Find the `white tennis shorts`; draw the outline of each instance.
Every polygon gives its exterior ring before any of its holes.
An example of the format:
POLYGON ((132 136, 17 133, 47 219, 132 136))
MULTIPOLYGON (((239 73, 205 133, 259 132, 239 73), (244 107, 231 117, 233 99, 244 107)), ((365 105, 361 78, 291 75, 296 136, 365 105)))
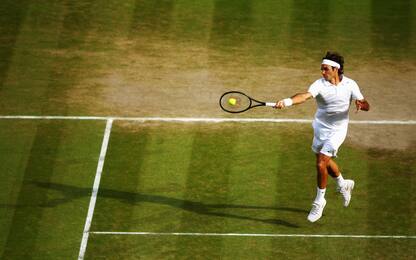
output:
POLYGON ((344 141, 346 137, 347 133, 347 125, 343 128, 337 129, 333 129, 325 127, 318 123, 314 121, 312 125, 314 130, 314 136, 313 140, 312 147, 313 152, 317 154, 321 153, 330 157, 336 157, 339 148, 344 141))

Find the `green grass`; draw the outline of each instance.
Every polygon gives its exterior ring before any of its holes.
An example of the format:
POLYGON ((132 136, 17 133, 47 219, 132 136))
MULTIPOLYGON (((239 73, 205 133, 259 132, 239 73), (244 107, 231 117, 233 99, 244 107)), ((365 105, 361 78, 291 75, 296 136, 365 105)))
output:
POLYGON ((25 259, 29 258, 42 259, 74 259, 78 254, 80 242, 99 153, 104 123, 57 121, 21 121, 1 120, 0 125, 0 140, 1 146, 0 169, 1 175, 0 204, 0 255, 2 259, 25 259), (90 193, 79 193, 74 190, 61 190, 56 188, 65 185, 86 190, 90 193))
MULTIPOLYGON (((282 66, 300 69, 313 68, 327 49, 336 49, 347 57, 348 71, 354 70, 358 65, 367 64, 375 66, 381 61, 402 61, 413 64, 416 55, 413 12, 415 8, 411 1, 333 1, 326 3, 319 1, 274 1, 270 0, 246 1, 205 0, 196 2, 187 0, 169 1, 157 1, 134 0, 120 2, 115 0, 108 1, 104 4, 94 0, 65 2, 59 1, 40 2, 36 1, 16 1, 6 0, 0 8, 1 17, 0 30, 0 109, 7 114, 89 114, 88 102, 81 102, 84 98, 102 94, 103 86, 97 83, 85 86, 91 78, 107 78, 117 67, 119 73, 131 69, 136 70, 131 77, 141 76, 140 71, 153 67, 157 72, 162 67, 198 68, 215 74, 216 69, 232 71, 233 67, 247 67, 247 71, 273 66, 282 66), (205 51, 204 64, 201 68, 201 59, 189 59, 183 64, 174 62, 184 57, 192 57, 201 49, 205 51), (135 60, 134 54, 154 58, 155 64, 140 65, 140 60, 135 60)), ((112 109, 107 107, 104 111, 95 111, 105 115, 112 114, 112 109)), ((239 77, 235 77, 233 85, 238 84, 239 77)), ((165 82, 169 80, 158 74, 165 82)))
MULTIPOLYGON (((388 151, 367 151, 346 145, 341 152, 339 161, 345 177, 354 179, 357 183, 352 204, 347 210, 342 207, 342 199, 335 195, 335 184, 331 180, 327 195, 328 204, 323 218, 316 224, 307 223, 306 217, 315 194, 315 181, 314 158, 310 150, 310 127, 303 125, 243 125, 239 124, 211 125, 200 124, 190 125, 114 125, 92 227, 92 231, 120 231, 234 233, 332 234, 360 235, 415 235, 415 224, 412 218, 415 204, 412 189, 416 180, 411 168, 415 160, 414 155, 388 151), (400 167, 388 167, 398 157, 402 158, 400 167), (384 193, 389 186, 388 196, 384 193)), ((87 251, 87 257, 132 258, 139 255, 144 258, 191 258, 195 257, 216 258, 231 258, 236 255, 247 258, 278 256, 285 257, 336 257, 338 250, 348 250, 348 257, 372 257, 376 255, 402 258, 414 256, 414 240, 407 240, 304 238, 259 238, 193 237, 145 237, 92 234, 87 251)))
MULTIPOLYGON (((120 231, 230 233, 375 235, 416 235, 416 224, 414 220, 415 198, 412 188, 416 185, 414 147, 404 151, 394 150, 368 150, 352 146, 348 141, 341 149, 338 161, 345 177, 357 181, 350 208, 343 208, 341 198, 335 194, 335 183, 330 181, 326 198, 328 202, 323 218, 314 224, 308 223, 306 217, 315 194, 315 178, 314 156, 310 150, 311 128, 307 124, 251 124, 231 123, 223 124, 129 123, 114 121, 92 224, 91 231, 120 231)), ((2 258, 68 259, 77 257, 104 128, 104 122, 68 121, 36 121, 2 120, 1 125, 1 168, 3 183, 0 195, 2 211, 0 245, 2 258)), ((193 237, 114 235, 90 234, 85 258, 127 259, 142 258, 273 258, 277 257, 298 258, 338 258, 339 252, 349 251, 345 258, 414 258, 415 239, 296 238, 222 237, 193 237)))
MULTIPOLYGON (((363 83, 364 89, 375 94, 374 111, 382 114, 385 103, 383 98, 393 92, 388 77, 407 87, 397 91, 410 91, 414 83, 402 73, 414 74, 416 22, 414 1, 337 0, 326 3, 316 0, 250 0, 147 0, 105 1, 89 0, 59 1, 4 0, 0 6, 0 115, 56 115, 211 116, 218 112, 217 95, 221 88, 244 88, 263 97, 286 85, 288 91, 300 82, 307 84, 314 75, 311 71, 327 49, 336 49, 346 56, 349 71, 364 79, 367 68, 375 68, 374 74, 383 73, 384 77, 363 83), (188 107, 189 101, 203 95, 203 114, 188 107), (271 78, 263 82, 265 70, 271 78)), ((369 150, 347 143, 343 146, 338 160, 346 177, 352 177, 358 182, 351 207, 344 210, 331 182, 327 195, 328 203, 324 218, 314 225, 305 221, 315 190, 314 158, 310 151, 311 129, 308 125, 285 124, 126 124, 115 121, 92 225, 94 231, 205 232, 401 235, 415 235, 415 144, 410 144, 407 150, 369 150)), ((77 257, 104 129, 105 122, 0 120, 0 259, 69 259, 77 257)), ((349 252, 343 258, 416 258, 415 240, 303 238, 172 237, 122 236, 91 234, 86 254, 88 258, 301 258, 338 258, 340 252, 349 252)), ((413 103, 405 99, 400 107, 393 106, 391 111, 408 111, 413 103)), ((264 117, 262 110, 245 114, 251 117, 264 117)), ((294 116, 312 116, 306 107, 294 116)), ((388 113, 384 119, 410 117, 388 113)))
POLYGON ((215 238, 209 237, 152 237, 130 236, 101 236, 92 235, 91 240, 96 242, 89 245, 89 250, 96 252, 87 258, 124 259, 134 259, 138 258, 149 259, 211 259, 215 258, 230 259, 275 259, 279 258, 308 259, 414 259, 414 253, 415 241, 410 241, 374 240, 319 238, 261 238, 219 237, 215 238), (181 244, 188 246, 179 250, 175 249, 181 244), (114 245, 121 245, 121 249, 114 245))

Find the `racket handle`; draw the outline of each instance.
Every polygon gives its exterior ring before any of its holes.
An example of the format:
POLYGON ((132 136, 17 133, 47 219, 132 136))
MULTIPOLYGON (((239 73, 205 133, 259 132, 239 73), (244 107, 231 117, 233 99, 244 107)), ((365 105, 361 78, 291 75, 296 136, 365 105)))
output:
POLYGON ((266 102, 266 106, 268 106, 272 107, 276 106, 276 103, 268 102, 266 102))

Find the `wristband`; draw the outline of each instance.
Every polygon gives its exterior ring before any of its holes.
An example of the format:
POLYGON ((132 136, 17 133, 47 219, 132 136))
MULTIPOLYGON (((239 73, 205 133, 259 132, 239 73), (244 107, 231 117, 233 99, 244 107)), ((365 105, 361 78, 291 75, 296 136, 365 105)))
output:
POLYGON ((291 98, 287 98, 283 100, 284 105, 285 107, 289 107, 289 106, 293 105, 293 100, 291 98))

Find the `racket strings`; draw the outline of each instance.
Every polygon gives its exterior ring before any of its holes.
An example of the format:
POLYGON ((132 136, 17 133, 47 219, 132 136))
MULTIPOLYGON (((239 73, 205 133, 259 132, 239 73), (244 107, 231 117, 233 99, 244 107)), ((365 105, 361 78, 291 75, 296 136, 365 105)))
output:
POLYGON ((250 98, 242 93, 236 92, 229 92, 231 93, 226 93, 221 97, 220 101, 220 105, 224 110, 232 113, 236 113, 244 111, 250 108, 251 104, 251 102, 250 98))

